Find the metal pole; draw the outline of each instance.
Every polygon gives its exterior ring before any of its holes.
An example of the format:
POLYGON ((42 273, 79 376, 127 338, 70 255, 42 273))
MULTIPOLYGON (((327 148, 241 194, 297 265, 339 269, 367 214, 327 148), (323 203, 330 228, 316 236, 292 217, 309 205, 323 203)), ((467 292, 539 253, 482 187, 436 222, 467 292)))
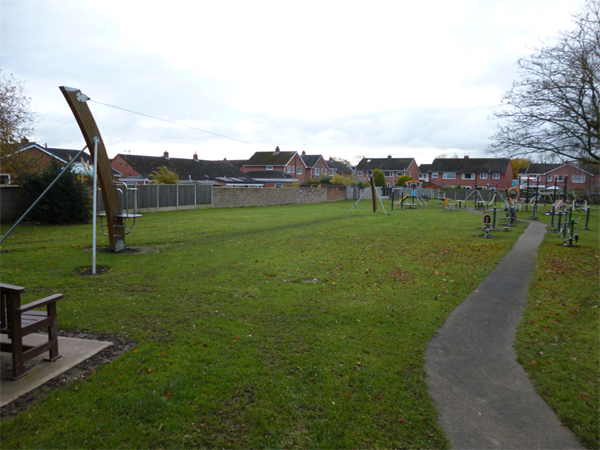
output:
POLYGON ((94 161, 93 184, 93 247, 92 252, 93 256, 92 265, 92 274, 96 275, 96 242, 97 220, 97 170, 98 166, 97 161, 97 149, 99 141, 99 137, 95 136, 93 139, 94 145, 94 161))
POLYGON ((584 229, 585 230, 589 230, 588 226, 589 222, 590 210, 591 209, 590 206, 587 206, 586 223, 584 229))
POLYGON ((10 229, 0 240, 0 244, 2 243, 33 209, 52 187, 60 178, 71 166, 83 152, 87 148, 87 144, 62 170, 59 174, 53 181, 27 210, 19 219, 10 229))

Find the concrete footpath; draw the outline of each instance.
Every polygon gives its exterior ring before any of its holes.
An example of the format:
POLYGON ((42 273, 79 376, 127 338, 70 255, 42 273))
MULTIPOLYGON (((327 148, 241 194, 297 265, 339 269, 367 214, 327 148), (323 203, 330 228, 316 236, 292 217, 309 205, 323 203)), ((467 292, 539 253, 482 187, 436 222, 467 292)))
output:
POLYGON ((453 449, 577 449, 583 448, 571 432, 563 427, 553 411, 535 391, 532 383, 517 360, 513 344, 516 327, 520 321, 526 303, 531 275, 536 265, 536 253, 544 236, 546 225, 538 222, 532 222, 505 257, 468 298, 453 311, 427 348, 425 365, 428 387, 439 415, 439 422, 449 438, 453 449))

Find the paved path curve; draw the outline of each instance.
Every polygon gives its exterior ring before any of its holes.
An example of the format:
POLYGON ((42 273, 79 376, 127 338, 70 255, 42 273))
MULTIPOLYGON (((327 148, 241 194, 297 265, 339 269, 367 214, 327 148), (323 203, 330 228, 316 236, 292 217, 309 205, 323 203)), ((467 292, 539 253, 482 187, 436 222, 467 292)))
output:
POLYGON ((439 422, 449 438, 453 449, 581 449, 581 445, 570 431, 563 427, 553 411, 535 391, 522 366, 517 362, 513 344, 515 332, 526 303, 530 278, 536 263, 536 252, 543 238, 546 225, 538 222, 532 222, 505 257, 469 297, 453 311, 427 348, 425 365, 428 386, 439 415, 439 422))

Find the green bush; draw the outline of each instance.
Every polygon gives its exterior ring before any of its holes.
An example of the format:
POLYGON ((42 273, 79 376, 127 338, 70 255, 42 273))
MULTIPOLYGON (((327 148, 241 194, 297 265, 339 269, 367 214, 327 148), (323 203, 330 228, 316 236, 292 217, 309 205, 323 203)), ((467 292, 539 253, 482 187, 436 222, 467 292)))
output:
MULTIPOLYGON (((77 177, 73 170, 65 172, 61 177, 28 215, 28 219, 50 224, 77 224, 90 222, 92 215, 92 201, 87 187, 77 177)), ((49 166, 41 172, 30 172, 23 175, 19 196, 21 200, 22 209, 21 213, 26 211, 63 170, 61 165, 54 159, 49 166)))
POLYGON ((376 168, 373 172, 373 177, 375 185, 376 186, 381 187, 385 187, 386 183, 385 180, 385 176, 381 170, 376 168))
POLYGON ((404 187, 407 182, 413 181, 413 178, 409 176, 405 175, 399 177, 396 183, 396 186, 400 187, 404 187))
POLYGON ((320 183, 323 184, 330 184, 331 182, 331 178, 328 176, 325 175, 320 177, 320 183))

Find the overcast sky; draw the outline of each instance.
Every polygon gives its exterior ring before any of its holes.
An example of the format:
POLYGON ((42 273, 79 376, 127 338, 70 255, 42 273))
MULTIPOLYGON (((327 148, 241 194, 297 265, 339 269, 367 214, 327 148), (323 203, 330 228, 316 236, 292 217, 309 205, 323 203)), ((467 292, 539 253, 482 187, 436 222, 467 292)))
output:
POLYGON ((86 143, 58 86, 78 87, 93 100, 89 103, 111 158, 118 153, 159 156, 167 149, 172 157, 191 158, 196 151, 200 159, 247 159, 257 151, 295 151, 341 157, 356 162, 357 155, 376 157, 414 157, 419 164, 431 162, 437 155, 483 157, 497 124, 490 117, 517 76, 515 62, 561 30, 572 28, 571 16, 582 8, 582 1, 361 1, 301 0, 255 1, 251 0, 157 1, 1 1, 0 63, 3 77, 11 73, 24 83, 33 109, 41 115, 32 139, 50 147, 81 149, 86 143), (109 107, 95 101, 233 138, 229 139, 109 107))

